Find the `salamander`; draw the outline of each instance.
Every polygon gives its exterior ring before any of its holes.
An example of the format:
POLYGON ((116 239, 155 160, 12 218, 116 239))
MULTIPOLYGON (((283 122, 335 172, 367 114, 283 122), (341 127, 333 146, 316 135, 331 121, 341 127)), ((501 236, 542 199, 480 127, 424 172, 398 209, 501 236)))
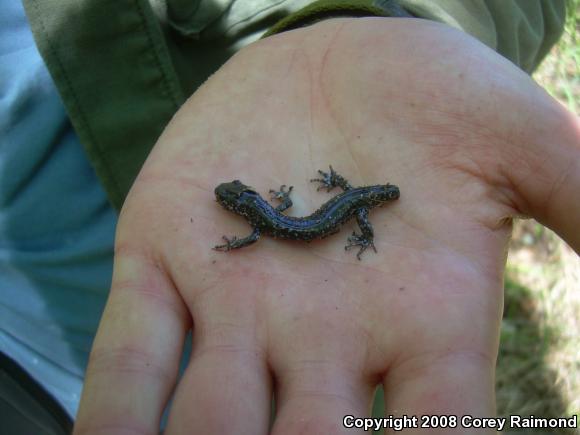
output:
POLYGON ((248 236, 241 238, 223 236, 225 244, 215 246, 214 249, 220 251, 228 251, 245 247, 254 243, 264 234, 279 238, 309 241, 324 238, 338 232, 341 226, 352 218, 356 218, 361 234, 354 232, 347 240, 346 250, 358 246, 357 260, 361 260, 361 254, 370 247, 377 252, 374 242, 374 231, 368 219, 369 210, 375 207, 379 207, 390 201, 398 199, 400 195, 399 187, 391 184, 352 187, 345 178, 338 174, 329 166, 330 172, 318 171, 322 178, 314 178, 309 181, 321 183, 317 190, 325 188, 329 191, 336 187, 341 188, 343 192, 330 199, 312 214, 304 217, 288 216, 282 213, 293 205, 290 196, 293 186, 286 189, 286 185, 282 185, 279 191, 270 190, 272 200, 279 200, 280 204, 274 207, 253 189, 238 180, 218 185, 215 190, 216 201, 226 209, 244 217, 253 228, 253 232, 248 236))

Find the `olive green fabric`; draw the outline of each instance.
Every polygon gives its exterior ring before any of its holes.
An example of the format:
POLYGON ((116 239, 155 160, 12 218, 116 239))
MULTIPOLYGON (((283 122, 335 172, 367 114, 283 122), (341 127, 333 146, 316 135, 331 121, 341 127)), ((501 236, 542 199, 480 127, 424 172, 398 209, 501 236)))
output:
POLYGON ((45 61, 60 94, 73 125, 114 207, 120 209, 125 197, 153 144, 184 99, 183 95, 158 22, 147 0, 114 0, 106 1, 74 0, 26 0, 24 4, 38 48, 45 61))
MULTIPOLYGON (((98 2, 86 0, 23 0, 38 47, 61 95, 71 121, 114 207, 119 209, 146 157, 165 126, 188 95, 243 44, 248 42, 245 28, 238 33, 224 32, 221 38, 214 35, 203 41, 203 31, 191 32, 175 14, 182 10, 191 15, 197 8, 188 8, 186 0, 107 0, 98 2), (185 7, 170 7, 177 4, 185 7)), ((270 34, 292 29, 324 19, 339 16, 401 16, 405 10, 418 17, 441 21, 473 35, 529 73, 535 68, 561 33, 564 20, 564 0, 319 0, 286 17, 279 16, 284 7, 299 4, 280 1, 274 14, 259 16, 259 21, 248 20, 255 30, 271 28, 270 34)), ((239 3, 221 0, 226 16, 239 3)))
POLYGON ((267 37, 274 34, 313 24, 317 22, 325 19, 341 17, 357 17, 372 16, 395 17, 412 17, 409 13, 399 6, 399 4, 392 0, 375 1, 361 0, 318 0, 297 12, 288 16, 281 20, 262 36, 267 37))
POLYGON ((529 73, 534 71, 548 52, 551 46, 558 40, 562 33, 565 19, 565 0, 439 0, 435 1, 417 0, 398 0, 403 7, 415 15, 444 23, 462 30, 472 35, 529 73))

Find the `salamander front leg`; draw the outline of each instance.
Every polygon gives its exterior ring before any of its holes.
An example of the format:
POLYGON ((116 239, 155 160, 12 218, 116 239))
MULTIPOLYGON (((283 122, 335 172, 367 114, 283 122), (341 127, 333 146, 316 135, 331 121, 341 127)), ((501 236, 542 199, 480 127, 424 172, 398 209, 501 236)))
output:
POLYGON ((290 197, 290 194, 293 189, 293 186, 291 186, 285 191, 286 185, 281 185, 279 191, 277 191, 270 189, 271 196, 271 200, 279 199, 281 202, 276 208, 277 212, 282 212, 286 210, 291 207, 293 203, 290 197))
POLYGON ((326 188, 329 193, 333 188, 337 186, 341 188, 345 191, 352 189, 352 187, 345 178, 335 172, 333 168, 329 165, 330 172, 325 172, 319 169, 318 172, 322 177, 309 180, 312 182, 319 182, 322 184, 316 189, 319 190, 326 188))
POLYGON ((235 236, 229 238, 225 236, 221 237, 227 242, 222 245, 217 245, 212 249, 225 252, 235 249, 243 248, 252 244, 259 240, 260 236, 260 231, 258 228, 254 228, 253 232, 248 236, 243 238, 239 238, 235 236))
POLYGON ((353 247, 358 246, 360 247, 359 251, 357 254, 357 259, 361 261, 361 255, 368 247, 372 247, 376 254, 377 250, 374 244, 374 232, 372 226, 368 220, 368 215, 369 211, 365 207, 358 210, 356 218, 359 226, 361 228, 362 234, 359 235, 354 232, 348 239, 348 243, 345 247, 345 251, 353 247))

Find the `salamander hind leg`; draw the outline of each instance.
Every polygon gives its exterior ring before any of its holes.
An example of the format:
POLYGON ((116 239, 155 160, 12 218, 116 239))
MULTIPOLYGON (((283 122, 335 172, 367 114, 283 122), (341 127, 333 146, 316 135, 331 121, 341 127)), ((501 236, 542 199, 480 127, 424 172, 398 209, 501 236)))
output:
POLYGON ((276 208, 277 211, 282 212, 286 210, 291 207, 293 203, 290 197, 290 194, 293 189, 293 186, 291 186, 285 191, 286 185, 281 185, 279 192, 272 189, 269 191, 271 195, 271 200, 279 199, 281 202, 276 208))
POLYGON ((318 172, 322 177, 309 180, 312 182, 319 182, 322 184, 316 189, 319 190, 326 188, 329 193, 333 188, 337 186, 341 188, 345 191, 352 189, 352 187, 345 178, 335 172, 331 165, 329 165, 330 172, 325 172, 319 169, 318 172))
POLYGON ((349 250, 351 248, 356 246, 360 246, 359 252, 356 254, 358 260, 361 260, 361 255, 369 246, 372 247, 376 254, 377 251, 372 238, 367 238, 364 234, 358 235, 353 230, 353 234, 347 238, 348 244, 345 246, 345 250, 349 250))
POLYGON ((226 252, 235 249, 243 248, 252 244, 259 240, 260 236, 260 231, 256 227, 253 232, 248 236, 243 238, 239 238, 236 236, 229 238, 225 236, 221 237, 227 242, 225 244, 219 245, 214 246, 213 250, 226 252))
POLYGON ((357 259, 361 261, 361 255, 368 247, 372 247, 376 254, 377 250, 374 244, 374 232, 372 226, 368 220, 368 215, 369 211, 365 207, 358 210, 356 217, 357 222, 361 230, 362 234, 357 234, 353 231, 352 235, 347 239, 348 243, 345 247, 345 250, 349 250, 353 247, 359 246, 360 248, 357 254, 357 259))

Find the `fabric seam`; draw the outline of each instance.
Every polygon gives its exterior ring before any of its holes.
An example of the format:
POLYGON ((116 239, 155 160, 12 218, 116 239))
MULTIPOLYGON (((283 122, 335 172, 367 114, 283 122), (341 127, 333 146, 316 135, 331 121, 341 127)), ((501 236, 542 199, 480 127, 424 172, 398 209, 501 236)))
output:
POLYGON ((164 91, 174 105, 177 110, 180 106, 177 95, 174 95, 168 74, 164 66, 162 59, 160 58, 159 47, 151 33, 150 29, 147 25, 147 20, 141 4, 140 0, 135 0, 134 2, 138 10, 141 20, 141 22, 150 45, 154 48, 154 56, 155 62, 161 74, 161 80, 163 83, 164 91))

